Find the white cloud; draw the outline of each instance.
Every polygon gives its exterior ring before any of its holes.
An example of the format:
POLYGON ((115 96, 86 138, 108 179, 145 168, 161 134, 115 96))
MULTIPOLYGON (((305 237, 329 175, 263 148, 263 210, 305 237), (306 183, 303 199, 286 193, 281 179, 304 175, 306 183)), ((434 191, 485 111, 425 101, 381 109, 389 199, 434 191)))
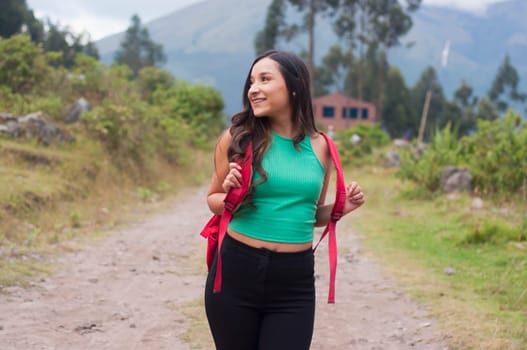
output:
POLYGON ((94 41, 108 35, 125 30, 128 26, 131 18, 134 14, 138 14, 142 21, 146 22, 186 6, 203 0, 129 0, 125 1, 97 0, 72 0, 68 1, 58 0, 27 0, 28 6, 34 10, 36 16, 42 19, 49 18, 55 23, 60 22, 61 26, 67 26, 77 33, 85 31, 89 32, 94 41))
POLYGON ((461 10, 478 14, 483 14, 487 11, 488 6, 495 3, 508 1, 510 0, 448 0, 423 0, 423 3, 426 5, 455 8, 461 10))
POLYGON ((61 27, 67 27, 73 32, 78 34, 86 32, 89 33, 91 39, 96 40, 113 33, 125 31, 129 23, 128 20, 97 15, 87 14, 89 13, 77 15, 72 14, 67 17, 53 14, 52 15, 38 11, 35 12, 36 17, 41 19, 48 18, 54 23, 59 23, 61 27))

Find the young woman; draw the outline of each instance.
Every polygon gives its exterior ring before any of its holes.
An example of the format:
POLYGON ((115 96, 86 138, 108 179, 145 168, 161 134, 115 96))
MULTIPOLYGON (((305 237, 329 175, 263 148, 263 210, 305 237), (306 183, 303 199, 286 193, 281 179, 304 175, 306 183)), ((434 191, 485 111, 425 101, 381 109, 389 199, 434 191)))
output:
MULTIPOLYGON (((310 346, 313 330, 315 305, 314 262, 312 246, 314 227, 327 225, 333 204, 324 205, 331 161, 326 141, 318 132, 315 125, 310 94, 310 80, 307 68, 301 59, 290 53, 272 50, 265 53, 254 61, 246 80, 243 95, 244 110, 233 116, 231 126, 219 139, 215 152, 215 167, 209 189, 207 202, 213 213, 222 214, 225 195, 232 187, 242 186, 240 168, 233 160, 243 155, 249 141, 253 141, 253 177, 246 200, 235 212, 222 245, 222 288, 220 293, 213 293, 213 284, 216 268, 216 258, 208 275, 205 292, 205 304, 207 316, 217 350, 307 350, 310 346)), ((364 204, 364 196, 359 186, 353 182, 348 187, 344 215, 364 204)))

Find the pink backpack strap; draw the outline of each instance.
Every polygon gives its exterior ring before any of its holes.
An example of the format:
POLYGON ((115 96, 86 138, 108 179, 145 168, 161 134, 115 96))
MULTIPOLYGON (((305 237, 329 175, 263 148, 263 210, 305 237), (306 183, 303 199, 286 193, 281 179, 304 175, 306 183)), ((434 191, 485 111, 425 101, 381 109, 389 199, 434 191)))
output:
POLYGON ((243 200, 251 183, 252 171, 252 159, 253 153, 252 146, 252 142, 249 142, 245 154, 244 161, 238 162, 241 166, 242 186, 237 188, 231 188, 224 199, 225 206, 219 224, 217 252, 217 265, 214 283, 213 292, 216 293, 221 291, 222 276, 222 269, 221 248, 228 226, 228 225, 232 218, 233 212, 243 200))
POLYGON ((315 246, 315 251, 324 237, 329 233, 328 241, 330 276, 330 281, 328 297, 328 303, 335 303, 335 284, 337 264, 337 253, 336 230, 336 223, 343 215, 344 206, 346 198, 346 190, 343 172, 338 151, 334 141, 329 136, 322 132, 320 132, 327 142, 331 157, 336 170, 336 196, 333 208, 332 209, 330 221, 323 232, 318 242, 315 246))

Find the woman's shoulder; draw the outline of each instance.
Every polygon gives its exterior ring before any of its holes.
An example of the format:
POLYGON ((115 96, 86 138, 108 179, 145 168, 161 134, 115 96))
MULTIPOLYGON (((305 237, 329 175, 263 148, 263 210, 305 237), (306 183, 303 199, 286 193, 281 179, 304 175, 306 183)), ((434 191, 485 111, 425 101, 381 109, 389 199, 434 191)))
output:
POLYGON ((230 128, 226 128, 221 134, 218 139, 218 144, 226 145, 230 145, 232 141, 232 135, 230 131, 230 128))
POLYGON ((321 161, 325 168, 329 163, 329 157, 330 159, 329 148, 325 138, 318 132, 311 135, 311 143, 313 150, 317 155, 321 161))
POLYGON ((216 145, 216 153, 220 152, 221 153, 226 153, 232 142, 232 135, 230 131, 230 128, 226 128, 218 138, 216 145))

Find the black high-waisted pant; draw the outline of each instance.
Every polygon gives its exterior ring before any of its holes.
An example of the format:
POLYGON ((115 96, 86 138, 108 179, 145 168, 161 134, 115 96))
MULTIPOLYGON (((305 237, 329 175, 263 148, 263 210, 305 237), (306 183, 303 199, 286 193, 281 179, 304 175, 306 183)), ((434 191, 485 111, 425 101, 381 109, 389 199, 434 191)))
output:
POLYGON ((265 249, 253 248, 226 235, 222 247, 222 290, 218 293, 213 293, 213 284, 216 268, 216 257, 207 278, 205 293, 205 301, 206 313, 217 350, 308 350, 312 339, 314 321, 315 299, 314 274, 314 258, 312 249, 300 252, 288 253, 278 253, 265 249))

